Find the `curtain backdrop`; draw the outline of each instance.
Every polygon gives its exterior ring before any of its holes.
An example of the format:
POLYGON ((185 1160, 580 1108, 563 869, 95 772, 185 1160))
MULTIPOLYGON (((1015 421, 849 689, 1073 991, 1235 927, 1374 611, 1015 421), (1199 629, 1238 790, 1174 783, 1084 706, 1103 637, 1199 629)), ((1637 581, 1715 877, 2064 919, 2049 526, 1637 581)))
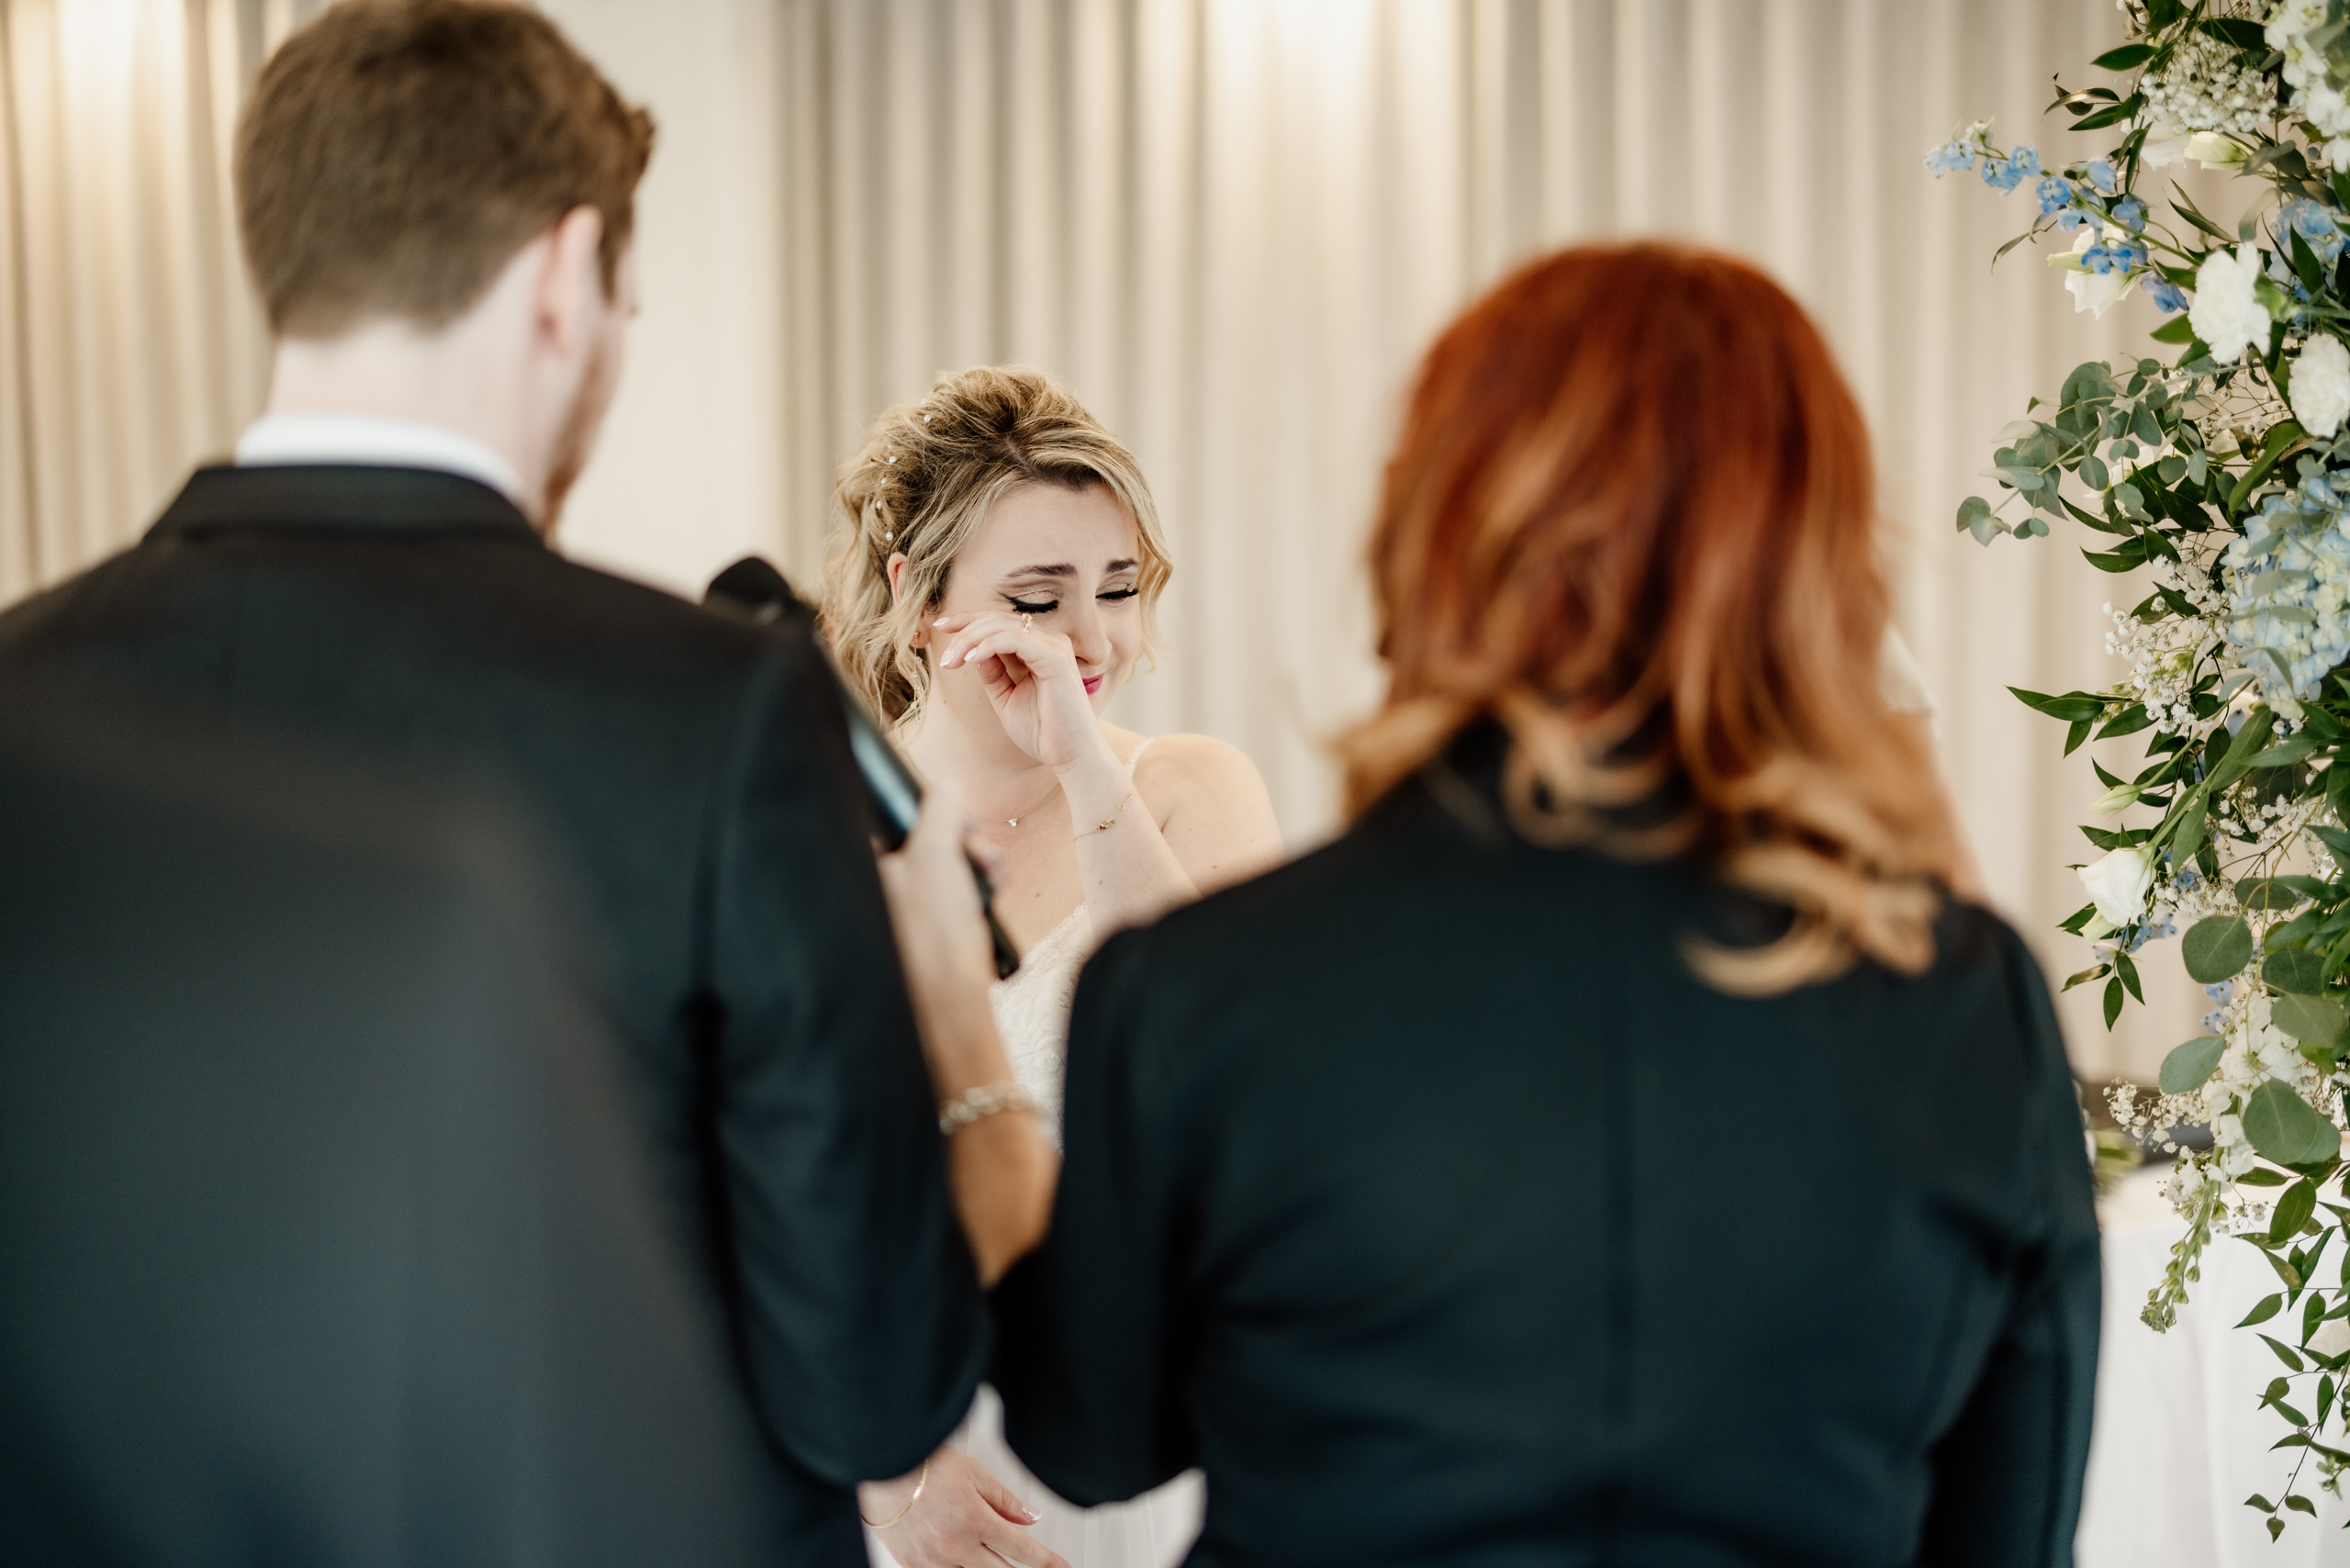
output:
POLYGON ((286 0, 6 0, 0 6, 0 603, 78 569, 134 538, 196 456, 224 451, 263 396, 267 346, 238 252, 228 180, 234 115, 266 50, 316 4, 286 0))
MULTIPOLYGON (((2059 976, 2087 960, 2053 924, 2084 900, 2066 864, 2094 854, 2074 830, 2099 787, 2003 685, 2051 690, 2112 679, 2098 604, 2143 594, 2085 566, 2071 539, 1978 546, 1951 525, 2000 428, 2083 358, 2139 353, 2155 317, 2139 296, 2099 320, 2079 315, 2035 252, 1989 257, 2027 219, 2030 197, 1925 174, 1919 157, 1960 121, 1984 114, 2054 162, 2074 151, 2042 114, 2053 72, 2072 84, 2120 34, 2111 0, 547 0, 547 8, 664 127, 639 219, 647 303, 605 447, 574 500, 565 543, 578 554, 687 591, 743 550, 764 549, 811 581, 823 555, 830 471, 871 416, 946 370, 984 361, 1036 364, 1061 377, 1136 449, 1161 503, 1179 567, 1164 616, 1172 655, 1121 700, 1119 718, 1143 730, 1203 729, 1243 745, 1263 768, 1293 845, 1309 845, 1336 822, 1326 738, 1377 699, 1360 552, 1380 465, 1414 358, 1449 314, 1516 261, 1583 238, 1665 233, 1742 252, 1774 272, 1822 321, 1877 432, 1886 542, 1903 627, 1930 678, 1952 777, 1997 899, 2059 976)), ((0 600, 74 570, 136 534, 195 456, 224 448, 260 398, 263 356, 236 263, 224 173, 231 108, 264 45, 297 14, 281 0, 7 0, 0 174, 0 600)), ((2068 998, 2065 1022, 2084 1072, 2146 1075, 2202 1007, 2165 955, 2146 966, 2159 1005, 2109 1038, 2086 992, 2068 998)))

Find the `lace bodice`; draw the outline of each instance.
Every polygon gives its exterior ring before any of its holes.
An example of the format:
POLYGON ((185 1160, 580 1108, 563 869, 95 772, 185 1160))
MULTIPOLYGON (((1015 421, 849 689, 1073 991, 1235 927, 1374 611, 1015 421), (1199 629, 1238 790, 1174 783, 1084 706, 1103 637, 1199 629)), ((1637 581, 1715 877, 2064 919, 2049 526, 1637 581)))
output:
MULTIPOLYGON (((1059 1147, 1068 1029, 1076 983, 1098 940, 1087 904, 1082 902, 1024 954, 1019 970, 990 987, 991 1010, 1012 1066, 1023 1089, 1037 1103, 1047 1136, 1059 1147)), ((1130 782, 1148 738, 1127 757, 1126 769, 1130 782)))
POLYGON ((1067 1033, 1076 982, 1095 942, 1088 906, 1081 904, 1030 949, 1013 977, 995 982, 990 991, 991 1010, 1012 1066, 1023 1089, 1039 1104, 1042 1125, 1058 1148, 1059 1144, 1067 1033))

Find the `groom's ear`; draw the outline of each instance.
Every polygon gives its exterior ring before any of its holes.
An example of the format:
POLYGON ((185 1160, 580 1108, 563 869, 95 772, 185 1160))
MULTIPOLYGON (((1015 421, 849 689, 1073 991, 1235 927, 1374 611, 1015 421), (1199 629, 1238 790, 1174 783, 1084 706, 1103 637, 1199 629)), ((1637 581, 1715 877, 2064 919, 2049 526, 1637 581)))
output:
POLYGON ((574 207, 550 230, 532 302, 539 330, 559 353, 566 357, 586 352, 587 341, 595 335, 606 308, 614 302, 608 299, 600 259, 603 227, 602 214, 591 205, 574 207))

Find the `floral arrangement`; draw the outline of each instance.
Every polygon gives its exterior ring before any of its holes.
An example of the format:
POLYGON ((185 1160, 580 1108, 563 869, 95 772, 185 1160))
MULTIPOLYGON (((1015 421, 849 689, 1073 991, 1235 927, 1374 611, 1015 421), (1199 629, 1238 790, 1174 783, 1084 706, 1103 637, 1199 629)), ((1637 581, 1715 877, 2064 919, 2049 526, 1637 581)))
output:
POLYGON ((2157 1331, 2171 1327, 2214 1237, 2234 1235, 2263 1252, 2278 1282, 2238 1327, 2260 1334, 2279 1365, 2260 1400, 2285 1423, 2282 1491, 2248 1499, 2277 1537, 2295 1511, 2315 1518, 2304 1476, 2338 1495, 2350 1455, 2350 1178, 2342 1159, 2350 1077, 2350 0, 2119 0, 2129 39, 2092 62, 2113 82, 2058 92, 2051 109, 2115 139, 2106 155, 2051 168, 2027 145, 2001 151, 1978 121, 1926 156, 1937 174, 1975 170, 1996 191, 2026 191, 2037 208, 2024 240, 2071 234, 2071 248, 2051 254, 2080 309, 2102 313, 2136 288, 2171 319, 2153 335, 2173 356, 2082 365, 1997 437, 1998 500, 1968 497, 1956 523, 1980 539, 2042 534, 2065 520, 2103 537, 2086 558, 2108 573, 2148 570, 2154 591, 2115 619, 2109 645, 2130 667, 2111 690, 2015 695, 2068 726, 2067 755, 2089 739, 2143 734, 2143 767, 2127 779, 2095 767, 2105 791, 2083 832, 2100 857, 2078 869, 2090 901, 2063 926, 2090 943, 2095 961, 2066 985, 2101 984, 2108 1027, 2141 991, 2146 944, 2177 939, 2179 961, 2210 998, 2203 1033, 2167 1054, 2154 1092, 2118 1086, 2111 1105, 2121 1126, 2176 1157, 2165 1189, 2185 1226, 2142 1316, 2157 1331), (2189 162, 2232 172, 2256 197, 2232 229, 2207 215, 2166 172, 2189 162), (2207 1126, 2209 1148, 2181 1147, 2181 1129, 2207 1126))

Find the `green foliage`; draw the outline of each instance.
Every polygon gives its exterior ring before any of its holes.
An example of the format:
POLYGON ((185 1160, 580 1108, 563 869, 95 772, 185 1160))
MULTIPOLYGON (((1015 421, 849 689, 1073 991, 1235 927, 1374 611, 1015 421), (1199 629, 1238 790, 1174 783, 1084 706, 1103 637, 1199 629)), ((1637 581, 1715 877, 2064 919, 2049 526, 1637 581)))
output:
POLYGON ((2261 1083, 2246 1100, 2243 1115, 2244 1136, 2260 1156, 2285 1166, 2334 1159, 2340 1149, 2340 1130, 2314 1111, 2283 1081, 2272 1079, 2261 1083))
POLYGON ((2198 1089, 2209 1080, 2225 1048, 2225 1040, 2220 1036, 2207 1035, 2188 1041, 2174 1048, 2165 1058, 2159 1073, 2159 1087, 2165 1094, 2187 1094, 2198 1089))
POLYGON ((2251 962, 2255 943, 2248 924, 2242 915, 2214 915, 2199 922, 2187 932, 2182 946, 2182 960, 2190 976, 2200 982, 2216 983, 2232 979, 2251 962))
MULTIPOLYGON (((1996 436, 1982 491, 1958 505, 1955 526, 1983 543, 2077 524, 2084 562, 2131 588, 2116 636, 2127 672, 2109 689, 2011 692, 2062 727, 2065 754, 2096 744, 2097 818, 2081 834, 2105 860, 2082 869, 2098 897, 2062 925, 2094 947, 2066 987, 2096 985, 2108 1026, 2143 991, 2150 946, 2178 935, 2178 961, 2215 996, 2210 1031, 2171 1050, 2159 1073, 2160 1100, 2115 1099, 2142 1137, 2187 1118, 2211 1122, 2216 1147, 2180 1155, 2178 1199, 2185 1225, 2143 1318, 2157 1330, 2172 1325, 2220 1228, 2261 1249, 2282 1286, 2246 1315, 2281 1369, 2260 1400, 2288 1425, 2277 1448, 2293 1458, 2284 1485, 2250 1498, 2274 1538, 2293 1515, 2311 1516, 2303 1466, 2331 1488, 2350 1467, 2349 1356, 2318 1350, 2326 1325, 2350 1322, 2350 1193, 2334 1114, 2350 1082, 2350 662, 2323 667, 2350 640, 2350 560, 2330 553, 2350 530, 2350 431, 2294 413, 2295 371, 2309 343, 2350 341, 2350 173, 2313 161, 2300 100, 2262 25, 2267 7, 2220 6, 2215 0, 2131 0, 2122 36, 2091 62, 2109 81, 2053 94, 2074 130, 2111 132, 2104 161, 2053 164, 2031 186, 2042 212, 1999 252, 2037 239, 2065 244, 2084 219, 2095 250, 2056 259, 2093 290, 2142 282, 2171 313, 2151 335, 2159 358, 2083 364, 1996 436), (2281 106, 2275 121, 2214 132, 2242 153, 2237 172, 2261 194, 2239 220, 2215 221, 2177 181, 2147 182, 2148 81, 2216 46, 2281 106), (2246 241, 2263 252, 2232 315, 2266 327, 2223 362, 2199 335, 2177 292, 2232 286, 2206 263, 2246 241), (2132 767, 2117 747, 2133 736, 2143 760, 2132 767)), ((2292 45, 2334 62, 2330 85, 2350 89, 2350 0, 2334 0, 2292 45)), ((2025 161, 2001 153, 1975 126, 1929 160, 1938 168, 1984 165, 1995 186, 2020 185, 2025 161)))

